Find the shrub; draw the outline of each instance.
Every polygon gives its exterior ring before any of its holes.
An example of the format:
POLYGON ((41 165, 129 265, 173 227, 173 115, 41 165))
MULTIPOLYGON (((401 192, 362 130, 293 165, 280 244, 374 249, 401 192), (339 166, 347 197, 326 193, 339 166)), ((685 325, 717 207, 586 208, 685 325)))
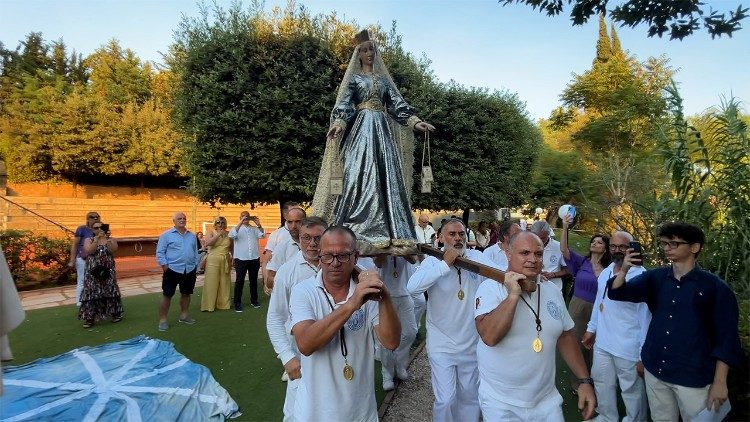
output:
POLYGON ((69 269, 66 264, 69 260, 69 241, 65 239, 56 239, 34 234, 33 232, 24 230, 6 230, 0 232, 0 241, 16 285, 19 290, 26 290, 41 287, 48 287, 75 283, 75 272, 69 269))

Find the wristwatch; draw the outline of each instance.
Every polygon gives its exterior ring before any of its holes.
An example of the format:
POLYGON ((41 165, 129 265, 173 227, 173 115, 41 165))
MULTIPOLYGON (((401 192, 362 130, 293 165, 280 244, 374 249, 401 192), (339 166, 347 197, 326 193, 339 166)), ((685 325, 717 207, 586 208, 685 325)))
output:
POLYGON ((581 378, 577 379, 577 382, 579 386, 582 384, 589 384, 593 386, 594 384, 594 382, 592 378, 591 377, 587 377, 585 378, 581 378))

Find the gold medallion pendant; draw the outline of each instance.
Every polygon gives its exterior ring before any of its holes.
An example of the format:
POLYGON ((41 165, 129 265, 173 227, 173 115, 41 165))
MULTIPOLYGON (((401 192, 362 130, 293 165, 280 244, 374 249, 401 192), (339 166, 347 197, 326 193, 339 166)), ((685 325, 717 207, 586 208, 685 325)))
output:
POLYGON ((602 303, 600 303, 599 307, 599 311, 602 312, 604 311, 604 304, 602 303))
POLYGON ((465 296, 465 294, 463 290, 461 288, 458 292, 457 296, 459 300, 464 300, 465 296))
POLYGON ((354 376, 354 372, 352 367, 347 363, 346 363, 343 369, 343 374, 344 378, 348 381, 352 380, 354 376))
POLYGON ((534 339, 532 343, 532 348, 534 352, 539 353, 542 351, 542 342, 540 338, 538 337, 534 339))

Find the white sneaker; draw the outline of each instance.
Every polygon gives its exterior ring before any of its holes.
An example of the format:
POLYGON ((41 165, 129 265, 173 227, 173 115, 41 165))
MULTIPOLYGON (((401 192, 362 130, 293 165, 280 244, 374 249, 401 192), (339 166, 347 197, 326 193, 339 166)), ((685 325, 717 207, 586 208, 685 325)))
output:
POLYGON ((289 379, 288 374, 286 371, 284 371, 281 377, 281 381, 284 382, 288 382, 289 379))

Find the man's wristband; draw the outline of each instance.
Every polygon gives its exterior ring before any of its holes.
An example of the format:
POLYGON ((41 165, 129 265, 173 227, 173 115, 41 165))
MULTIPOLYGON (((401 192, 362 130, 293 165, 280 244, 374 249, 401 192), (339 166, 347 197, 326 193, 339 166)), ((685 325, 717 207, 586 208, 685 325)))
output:
POLYGON ((581 378, 577 379, 577 383, 580 387, 581 384, 589 384, 593 386, 594 384, 594 382, 592 378, 588 377, 586 378, 581 378))

